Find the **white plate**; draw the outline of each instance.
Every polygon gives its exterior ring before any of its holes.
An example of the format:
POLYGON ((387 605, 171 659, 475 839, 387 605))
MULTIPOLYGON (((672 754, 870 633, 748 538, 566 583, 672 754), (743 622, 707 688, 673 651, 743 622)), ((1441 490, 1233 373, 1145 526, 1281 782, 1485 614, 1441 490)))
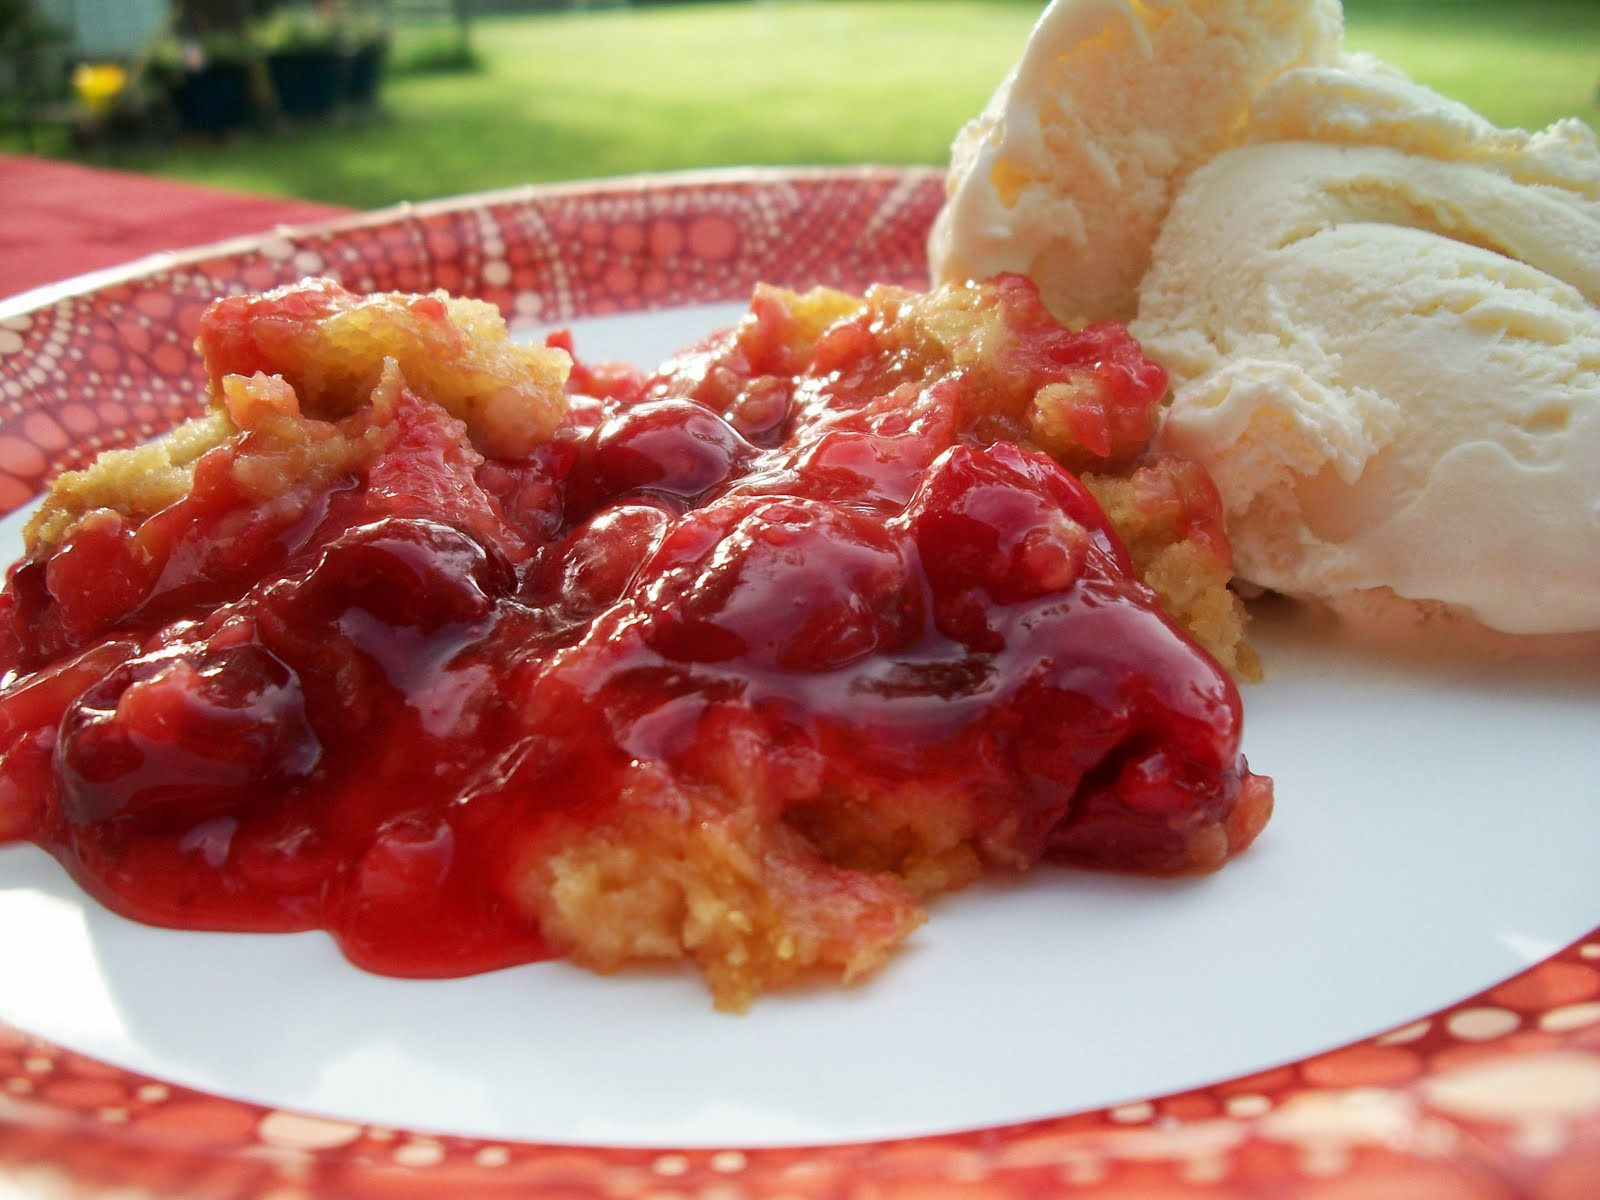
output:
MULTIPOLYGON (((367 975, 346 964, 323 935, 209 935, 151 929, 114 917, 83 897, 51 860, 29 846, 0 848, 0 1023, 131 1073, 275 1112, 313 1113, 357 1128, 399 1128, 492 1143, 697 1149, 826 1146, 1007 1126, 1100 1109, 1102 1130, 1158 1111, 1145 1101, 1296 1062, 1439 1013, 1581 941, 1599 919, 1600 661, 1409 661, 1357 652, 1275 610, 1257 622, 1268 681, 1245 689, 1247 756, 1277 782, 1277 813, 1254 848, 1213 877, 1173 883, 1042 868, 1017 884, 988 884, 935 903, 931 919, 885 972, 860 987, 807 989, 762 999, 746 1017, 718 1015, 690 971, 639 971, 602 979, 554 962, 453 981, 402 981, 367 975)), ((668 290, 665 309, 572 321, 580 354, 651 362, 729 316, 746 280, 668 290)), ((284 263, 393 233, 371 220, 357 229, 220 256, 246 285, 261 263, 284 263)), ((927 176, 884 172, 864 177, 815 175, 850 193, 875 187, 876 225, 929 201, 927 176)), ((684 224, 724 212, 719 184, 670 183, 626 189, 684 224)), ((751 177, 742 205, 764 214, 776 202, 832 229, 838 214, 813 199, 793 200, 794 177, 751 177)), ((529 319, 607 307, 545 290, 506 305, 529 319)), ((1257 1092, 1233 1117, 1239 1141, 1265 1133, 1241 1120, 1306 1096, 1257 1092)), ((560 204, 531 194, 498 203, 537 210, 527 228, 556 229, 560 204)), ((205 286, 178 266, 156 280, 179 294, 205 286)), ((390 218, 407 229, 437 217, 464 228, 456 209, 390 218)), ((1450 1027, 1466 1041, 1508 1031, 1489 1020, 1450 1027)), ((510 223, 501 212, 498 242, 510 262, 510 223)), ((597 201, 559 191, 583 213, 597 201)), ((650 230, 650 217, 627 217, 626 228, 650 230)))

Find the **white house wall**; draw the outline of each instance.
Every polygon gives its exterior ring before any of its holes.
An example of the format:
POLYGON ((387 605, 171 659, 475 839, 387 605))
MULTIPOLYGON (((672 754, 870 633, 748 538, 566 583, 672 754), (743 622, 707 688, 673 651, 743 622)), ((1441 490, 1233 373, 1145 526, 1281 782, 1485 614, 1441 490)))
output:
POLYGON ((74 52, 76 57, 122 59, 134 55, 153 38, 167 20, 169 9, 168 0, 35 0, 35 7, 40 16, 72 31, 74 35, 74 52))

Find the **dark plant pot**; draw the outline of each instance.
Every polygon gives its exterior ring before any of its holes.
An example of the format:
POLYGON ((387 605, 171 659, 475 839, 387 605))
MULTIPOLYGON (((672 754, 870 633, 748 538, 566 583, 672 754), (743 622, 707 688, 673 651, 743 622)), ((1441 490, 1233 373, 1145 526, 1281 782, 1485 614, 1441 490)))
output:
POLYGON ((269 76, 281 112, 288 116, 302 119, 326 117, 334 111, 340 100, 344 64, 341 56, 335 49, 290 51, 274 54, 267 59, 269 76))
POLYGON ((353 108, 368 108, 376 105, 386 56, 386 46, 381 41, 358 47, 346 57, 344 65, 343 88, 343 101, 353 108))
POLYGON ((253 114, 251 69, 243 63, 213 63, 185 74, 171 88, 170 97, 182 131, 221 137, 246 125, 253 114))

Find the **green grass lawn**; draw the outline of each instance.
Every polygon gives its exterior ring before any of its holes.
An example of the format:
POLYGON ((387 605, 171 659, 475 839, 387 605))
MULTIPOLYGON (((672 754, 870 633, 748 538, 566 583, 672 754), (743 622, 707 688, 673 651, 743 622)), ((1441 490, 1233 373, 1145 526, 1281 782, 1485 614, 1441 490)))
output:
MULTIPOLYGON (((456 74, 398 73, 387 82, 382 119, 233 140, 224 146, 191 144, 103 156, 119 165, 255 191, 367 207, 521 183, 729 164, 942 163, 956 127, 979 109, 1014 58, 1040 8, 1027 0, 757 0, 751 3, 684 4, 480 19, 473 28, 483 70, 456 74)), ((1537 126, 1565 113, 1600 122, 1600 5, 1588 0, 1515 4, 1470 0, 1352 0, 1349 13, 1350 43, 1374 51, 1503 123, 1537 126)))

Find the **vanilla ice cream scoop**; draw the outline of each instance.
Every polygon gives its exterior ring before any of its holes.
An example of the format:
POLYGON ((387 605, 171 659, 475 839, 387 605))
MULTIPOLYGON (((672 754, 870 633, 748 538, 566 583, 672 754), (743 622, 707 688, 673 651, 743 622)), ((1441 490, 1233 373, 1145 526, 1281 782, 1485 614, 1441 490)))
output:
MULTIPOLYGON (((1225 503, 1238 575, 1264 587, 1349 608, 1369 607, 1386 596, 1444 606, 1492 628, 1522 635, 1600 630, 1600 207, 1578 186, 1521 183, 1499 164, 1430 158, 1383 146, 1282 142, 1229 150, 1193 175, 1163 225, 1132 328, 1149 353, 1168 366, 1176 386, 1160 440, 1209 467, 1225 503)), ((1581 153, 1566 164, 1579 179, 1587 169, 1581 153)))
POLYGON ((1016 65, 981 114, 960 131, 953 147, 947 199, 929 239, 930 266, 936 281, 960 281, 1010 271, 1029 275, 1057 316, 1125 319, 1133 315, 1149 252, 1177 186, 1188 172, 1237 140, 1254 96, 1264 84, 1292 66, 1335 62, 1342 38, 1342 10, 1338 0, 1053 0, 1040 16, 1016 65))
POLYGON ((1062 319, 1123 319, 1170 375, 1174 394, 1158 440, 1208 467, 1224 502, 1237 576, 1262 587, 1325 603, 1365 623, 1417 617, 1520 635, 1600 632, 1600 158, 1592 129, 1573 119, 1536 133, 1502 129, 1371 57, 1345 53, 1337 0, 1052 0, 1014 71, 954 145, 946 204, 929 238, 930 268, 940 281, 1010 269, 1029 274, 1062 319))
POLYGON ((1367 54, 1345 54, 1336 62, 1288 69, 1265 84, 1251 102, 1249 116, 1238 135, 1242 142, 1308 141, 1346 146, 1383 145, 1414 156, 1481 165, 1519 184, 1552 186, 1590 200, 1600 199, 1600 156, 1596 156, 1593 130, 1575 118, 1563 119, 1538 132, 1498 128, 1467 106, 1413 82, 1406 74, 1367 54))

